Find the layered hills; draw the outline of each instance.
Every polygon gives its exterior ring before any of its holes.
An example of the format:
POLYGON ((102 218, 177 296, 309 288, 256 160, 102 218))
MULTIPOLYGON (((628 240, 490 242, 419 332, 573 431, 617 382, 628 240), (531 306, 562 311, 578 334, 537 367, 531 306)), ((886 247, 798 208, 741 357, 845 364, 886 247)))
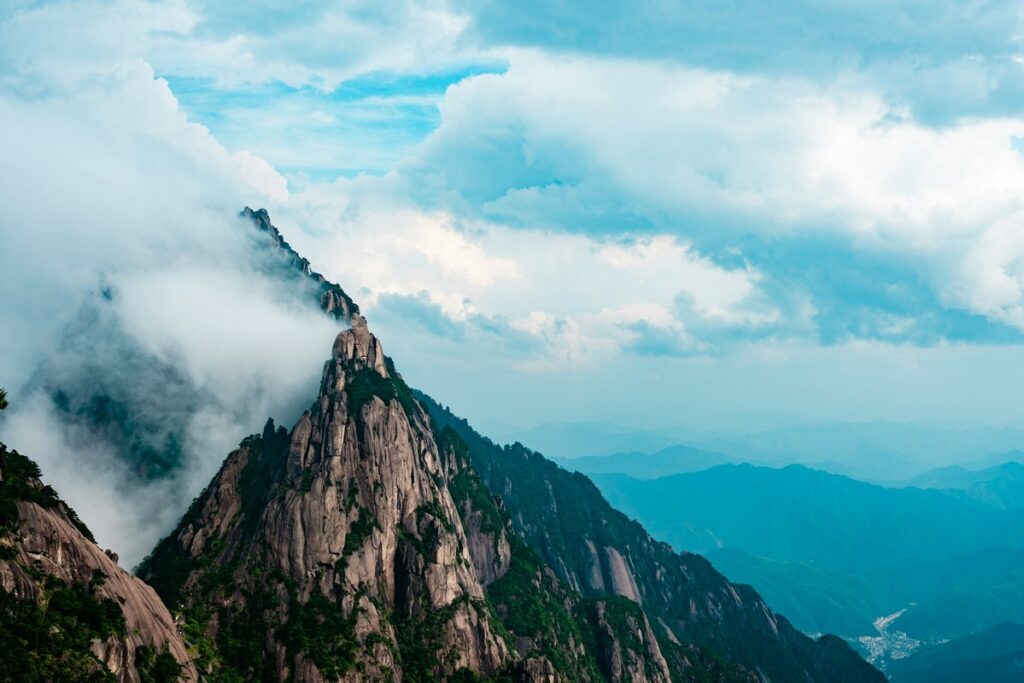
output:
POLYGON ((695 472, 644 480, 618 474, 597 474, 593 478, 610 502, 645 525, 654 536, 679 547, 703 552, 726 576, 755 586, 771 607, 786 614, 806 633, 834 632, 850 638, 887 640, 896 633, 911 639, 896 648, 965 637, 1007 621, 1024 623, 1024 516, 1014 504, 1021 492, 1016 463, 983 470, 942 469, 915 481, 935 488, 878 486, 796 465, 778 468, 726 464, 695 472))

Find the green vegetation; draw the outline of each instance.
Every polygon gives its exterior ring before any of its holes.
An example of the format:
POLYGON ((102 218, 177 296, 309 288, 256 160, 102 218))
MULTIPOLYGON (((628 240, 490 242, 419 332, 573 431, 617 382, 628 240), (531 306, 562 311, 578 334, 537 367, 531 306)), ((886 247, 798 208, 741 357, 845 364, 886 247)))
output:
POLYGON ((350 374, 345 388, 348 413, 354 419, 360 419, 362 408, 376 396, 386 403, 396 399, 414 426, 417 424, 417 405, 411 390, 394 368, 391 358, 384 357, 389 376, 385 378, 372 368, 349 369, 350 374))
POLYGON ((183 668, 166 649, 158 653, 153 648, 146 646, 141 646, 136 651, 136 666, 142 683, 177 683, 180 679, 183 668))
POLYGON ((0 473, 2 477, 0 484, 0 538, 14 530, 19 522, 17 507, 18 501, 34 503, 44 508, 60 508, 76 528, 89 540, 95 542, 93 535, 71 508, 64 504, 53 488, 40 482, 41 473, 37 463, 13 450, 9 451, 4 443, 0 443, 0 473))
MULTIPOLYGON (((290 589, 289 620, 279 629, 278 638, 287 647, 289 658, 301 653, 310 658, 328 680, 338 679, 355 664, 359 644, 355 635, 355 626, 360 607, 354 608, 349 616, 345 616, 340 605, 318 592, 314 592, 306 603, 299 602, 294 589, 290 589)), ((357 594, 356 605, 360 601, 357 594)))
MULTIPOLYGON (((444 627, 460 609, 467 605, 482 615, 486 613, 486 606, 480 601, 464 596, 439 609, 426 610, 426 616, 418 619, 405 615, 396 616, 395 623, 398 646, 398 658, 402 668, 403 680, 409 683, 431 683, 442 679, 443 672, 451 670, 451 663, 443 661, 440 656, 444 627)), ((452 676, 445 676, 443 680, 466 681, 481 680, 472 672, 460 669, 452 676)))
POLYGON ((338 562, 338 573, 342 574, 349 557, 360 549, 371 535, 374 528, 378 526, 377 521, 368 508, 360 507, 357 519, 351 525, 346 536, 341 557, 338 562))
POLYGON ((300 485, 300 490, 303 494, 307 493, 311 490, 314 477, 314 471, 310 468, 303 468, 302 477, 300 485))
POLYGON ((546 656, 557 669, 574 680, 587 677, 599 680, 595 649, 589 648, 582 657, 568 647, 569 642, 581 643, 594 640, 580 628, 589 626, 587 621, 578 619, 580 615, 571 613, 565 604, 578 601, 579 597, 556 587, 545 573, 542 561, 517 535, 510 535, 511 559, 507 573, 487 588, 487 597, 502 625, 516 636, 530 638, 536 643, 536 654, 546 656))
POLYGON ((384 360, 387 371, 394 384, 396 395, 406 414, 416 424, 414 417, 417 413, 418 404, 411 389, 406 383, 400 374, 396 369, 392 359, 386 355, 384 360))
POLYGON ((95 580, 84 586, 73 587, 54 577, 47 575, 42 578, 43 602, 19 598, 0 590, 0 667, 0 680, 23 681, 27 683, 50 681, 115 681, 114 677, 90 651, 90 642, 124 634, 125 626, 123 615, 117 602, 95 595, 95 590, 101 583, 95 580))

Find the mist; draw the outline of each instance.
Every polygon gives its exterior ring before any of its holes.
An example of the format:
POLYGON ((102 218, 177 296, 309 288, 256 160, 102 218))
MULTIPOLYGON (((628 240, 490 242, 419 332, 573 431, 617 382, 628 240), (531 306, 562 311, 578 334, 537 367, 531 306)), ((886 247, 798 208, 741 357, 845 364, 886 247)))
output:
POLYGON ((242 207, 287 199, 286 182, 267 163, 246 153, 229 153, 202 127, 188 121, 165 83, 144 63, 104 50, 65 58, 81 60, 70 70, 60 54, 42 56, 46 46, 25 46, 0 89, 0 178, 0 345, 0 385, 8 389, 11 407, 0 423, 0 439, 40 463, 44 477, 78 513, 102 544, 120 554, 122 565, 133 566, 168 531, 242 437, 260 431, 269 416, 288 427, 315 397, 320 373, 340 324, 319 313, 313 297, 276 268, 265 236, 238 215, 242 207))

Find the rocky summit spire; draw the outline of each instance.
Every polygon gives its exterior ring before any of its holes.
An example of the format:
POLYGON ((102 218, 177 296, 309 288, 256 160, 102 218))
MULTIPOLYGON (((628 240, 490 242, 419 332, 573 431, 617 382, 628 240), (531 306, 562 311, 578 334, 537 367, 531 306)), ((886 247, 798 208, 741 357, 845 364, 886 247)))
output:
POLYGON ((319 396, 289 433, 270 424, 261 436, 248 438, 231 456, 172 536, 164 541, 139 570, 186 619, 186 631, 213 645, 217 653, 198 662, 202 671, 232 670, 247 679, 286 676, 305 681, 338 680, 416 680, 453 676, 462 671, 495 673, 510 660, 510 645, 499 635, 486 608, 484 589, 473 562, 463 524, 448 488, 448 474, 427 417, 387 360, 361 316, 353 315, 351 328, 339 334, 324 370, 319 396))

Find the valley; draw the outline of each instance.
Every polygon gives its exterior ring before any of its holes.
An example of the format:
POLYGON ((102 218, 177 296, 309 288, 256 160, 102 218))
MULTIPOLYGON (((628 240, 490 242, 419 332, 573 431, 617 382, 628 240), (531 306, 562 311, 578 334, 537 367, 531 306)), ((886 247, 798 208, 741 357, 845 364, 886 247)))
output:
POLYGON ((786 614, 807 633, 835 632, 857 645, 865 657, 886 671, 929 647, 963 639, 1005 623, 1024 623, 1024 514, 1020 466, 1014 459, 998 465, 987 464, 998 455, 983 459, 984 467, 952 466, 921 473, 904 483, 880 485, 799 465, 764 466, 742 463, 740 457, 677 446, 653 452, 561 460, 563 465, 589 472, 607 499, 672 545, 705 553, 717 568, 737 581, 753 585, 773 608, 786 614))

